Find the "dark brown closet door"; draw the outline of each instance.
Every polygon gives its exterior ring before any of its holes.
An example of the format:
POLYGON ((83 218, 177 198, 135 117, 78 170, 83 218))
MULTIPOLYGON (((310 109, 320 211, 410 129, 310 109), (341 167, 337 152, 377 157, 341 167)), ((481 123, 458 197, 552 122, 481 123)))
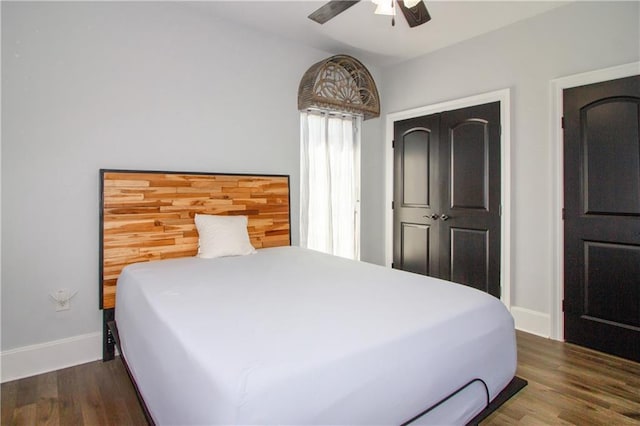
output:
POLYGON ((627 358, 640 362, 640 76, 626 78, 564 90, 564 196, 565 200, 564 223, 564 271, 565 277, 564 302, 565 340, 627 358))
POLYGON ((437 225, 439 220, 439 208, 441 187, 438 182, 440 130, 439 131, 440 116, 437 114, 396 122, 394 128, 394 267, 400 269, 425 275, 439 276, 439 238, 437 225))
POLYGON ((474 287, 500 298, 500 104, 496 103, 488 104, 395 122, 394 130, 394 267, 405 270, 446 279, 474 287))
POLYGON ((501 198, 500 189, 500 106, 498 102, 443 113, 441 124, 441 167, 440 180, 443 184, 440 229, 443 253, 440 270, 442 277, 458 283, 462 283, 500 297, 500 202, 501 198))

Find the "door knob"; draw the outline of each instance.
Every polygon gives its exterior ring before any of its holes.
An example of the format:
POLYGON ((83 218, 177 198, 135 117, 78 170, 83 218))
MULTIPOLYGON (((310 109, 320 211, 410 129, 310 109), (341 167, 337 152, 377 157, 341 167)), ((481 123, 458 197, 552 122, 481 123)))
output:
POLYGON ((448 215, 444 214, 443 213, 440 217, 443 221, 447 221, 450 217, 448 215))
POLYGON ((434 213, 435 214, 427 215, 422 216, 426 218, 430 218, 434 220, 435 220, 439 219, 439 215, 434 213))

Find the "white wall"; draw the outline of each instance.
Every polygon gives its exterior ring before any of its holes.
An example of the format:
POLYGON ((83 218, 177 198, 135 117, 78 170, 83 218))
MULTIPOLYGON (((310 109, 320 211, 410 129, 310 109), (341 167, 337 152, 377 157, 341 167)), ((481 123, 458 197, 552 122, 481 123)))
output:
POLYGON ((94 343, 101 328, 101 313, 98 309, 98 246, 99 168, 118 168, 192 171, 278 173, 291 174, 292 226, 294 244, 298 238, 299 117, 297 110, 298 81, 309 66, 331 54, 224 23, 180 3, 78 2, 2 3, 2 352, 20 358, 20 348, 42 349, 38 344, 82 336, 94 343), (47 294, 60 287, 77 291, 69 311, 56 312, 47 294))
MULTIPOLYGON (((511 261, 512 304, 524 316, 522 323, 531 320, 534 324, 527 323, 526 328, 549 335, 550 293, 554 278, 552 271, 553 262, 552 195, 553 191, 551 155, 549 142, 550 82, 554 78, 636 61, 640 58, 640 2, 577 2, 533 18, 402 64, 382 70, 384 113, 391 113, 506 88, 511 89, 511 146, 512 198, 511 261)), ((381 187, 384 178, 375 176, 381 187)))
MULTIPOLYGON (((361 149, 361 260, 382 265, 384 264, 384 199, 383 195, 384 187, 384 160, 380 154, 384 149, 383 118, 375 118, 363 122, 361 149)), ((379 74, 379 70, 371 66, 367 66, 375 80, 379 91, 384 83, 379 74)), ((383 103, 384 98, 380 98, 383 103)))

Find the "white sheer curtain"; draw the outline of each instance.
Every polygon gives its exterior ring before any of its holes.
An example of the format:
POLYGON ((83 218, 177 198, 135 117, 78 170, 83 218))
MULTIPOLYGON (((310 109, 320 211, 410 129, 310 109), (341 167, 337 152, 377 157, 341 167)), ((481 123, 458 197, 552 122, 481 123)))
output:
POLYGON ((300 246, 352 259, 359 259, 359 238, 360 158, 360 137, 361 117, 312 111, 301 113, 301 191, 300 246))

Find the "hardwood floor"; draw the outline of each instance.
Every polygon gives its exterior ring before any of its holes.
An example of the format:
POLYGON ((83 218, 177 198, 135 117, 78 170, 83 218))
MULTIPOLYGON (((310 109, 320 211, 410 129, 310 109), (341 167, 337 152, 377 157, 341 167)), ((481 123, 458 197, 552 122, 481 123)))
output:
MULTIPOLYGON (((485 425, 640 425, 640 364, 568 344, 549 340, 518 331, 518 375, 528 380, 529 384, 481 424, 485 425)), ((1 389, 1 425, 146 425, 144 416, 122 363, 117 360, 105 363, 98 361, 32 377, 2 384, 1 389)))
POLYGON ((1 425, 88 425, 146 425, 145 418, 123 364, 118 359, 110 362, 97 361, 7 383, 1 384, 1 425))
POLYGON ((606 425, 611 426, 640 425, 640 364, 570 344, 555 341, 517 331, 518 353, 518 364, 517 375, 529 381, 528 386, 508 401, 481 424, 484 425, 606 425))

